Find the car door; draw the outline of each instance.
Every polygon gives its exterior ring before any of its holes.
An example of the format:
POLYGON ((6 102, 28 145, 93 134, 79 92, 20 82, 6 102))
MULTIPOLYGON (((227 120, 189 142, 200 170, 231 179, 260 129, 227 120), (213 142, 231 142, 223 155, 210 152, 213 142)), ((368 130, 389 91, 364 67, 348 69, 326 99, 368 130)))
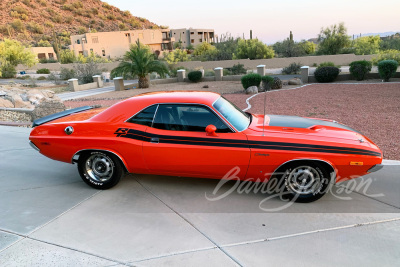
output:
POLYGON ((228 174, 231 170, 235 169, 234 174, 238 177, 243 178, 246 174, 250 157, 250 150, 248 145, 247 138, 243 133, 237 132, 230 128, 213 110, 206 106, 194 104, 160 104, 156 113, 151 127, 147 127, 146 134, 150 140, 143 143, 143 154, 147 166, 152 173, 160 174, 199 177, 222 178, 228 174), (217 127, 214 137, 206 134, 205 127, 211 124, 217 127))

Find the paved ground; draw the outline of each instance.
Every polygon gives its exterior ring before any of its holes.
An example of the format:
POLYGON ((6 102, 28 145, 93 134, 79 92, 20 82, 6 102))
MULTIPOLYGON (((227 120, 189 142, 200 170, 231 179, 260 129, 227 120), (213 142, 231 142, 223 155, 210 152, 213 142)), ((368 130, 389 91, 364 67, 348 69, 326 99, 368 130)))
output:
POLYGON ((277 198, 262 202, 267 196, 260 193, 239 194, 235 192, 220 201, 209 201, 218 182, 213 180, 143 175, 127 175, 115 188, 105 191, 93 190, 81 181, 75 166, 50 160, 35 151, 27 144, 29 129, 2 126, 0 130, 0 266, 157 266, 161 265, 184 266, 292 266, 398 266, 400 261, 400 181, 399 176, 400 166, 386 166, 379 172, 364 178, 373 181, 370 187, 361 186, 354 192, 346 194, 343 184, 319 201, 309 204, 295 204, 278 212, 269 212, 261 210, 278 208, 285 204, 277 198))

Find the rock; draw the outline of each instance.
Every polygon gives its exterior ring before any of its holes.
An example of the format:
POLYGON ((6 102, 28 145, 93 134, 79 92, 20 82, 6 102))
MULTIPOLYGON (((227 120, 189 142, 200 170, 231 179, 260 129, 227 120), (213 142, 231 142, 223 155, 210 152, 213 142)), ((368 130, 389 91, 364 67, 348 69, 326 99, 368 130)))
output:
POLYGON ((209 86, 207 85, 205 85, 201 88, 209 88, 209 86))
POLYGON ((0 97, 0 107, 7 108, 14 108, 14 106, 12 102, 11 101, 0 97))
POLYGON ((296 78, 292 78, 294 79, 290 79, 288 82, 288 85, 301 85, 303 84, 301 80, 302 79, 296 78))
POLYGON ((53 98, 55 95, 55 93, 53 91, 49 90, 42 90, 41 92, 45 97, 49 98, 53 98))
POLYGON ((63 111, 65 110, 65 106, 63 103, 56 100, 42 100, 39 105, 36 106, 32 113, 32 118, 33 120, 46 116, 59 112, 63 111))
POLYGON ((258 87, 256 86, 252 86, 246 89, 246 94, 257 94, 258 92, 258 87))

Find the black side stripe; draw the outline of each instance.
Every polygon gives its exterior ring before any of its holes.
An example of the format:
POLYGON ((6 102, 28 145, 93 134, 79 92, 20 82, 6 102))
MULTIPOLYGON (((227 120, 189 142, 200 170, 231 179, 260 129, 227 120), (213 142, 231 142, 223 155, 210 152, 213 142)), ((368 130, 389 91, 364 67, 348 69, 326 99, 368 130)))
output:
POLYGON ((291 151, 301 151, 325 153, 346 154, 367 155, 381 157, 380 153, 374 151, 354 148, 340 147, 295 143, 291 143, 260 141, 234 140, 230 139, 216 139, 214 140, 209 138, 185 137, 158 135, 132 129, 120 128, 115 133, 117 137, 121 137, 133 139, 146 142, 150 142, 152 137, 158 137, 160 143, 188 145, 195 145, 210 146, 227 147, 250 148, 291 151))

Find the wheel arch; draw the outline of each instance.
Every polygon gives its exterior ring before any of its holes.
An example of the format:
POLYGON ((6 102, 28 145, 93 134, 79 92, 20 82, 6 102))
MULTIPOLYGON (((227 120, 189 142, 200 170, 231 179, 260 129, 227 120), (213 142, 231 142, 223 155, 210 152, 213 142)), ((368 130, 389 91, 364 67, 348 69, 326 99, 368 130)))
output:
POLYGON ((320 159, 313 159, 305 158, 303 159, 295 159, 289 160, 283 163, 277 168, 275 170, 272 175, 272 176, 276 173, 282 171, 285 167, 291 165, 289 164, 304 162, 311 162, 318 163, 326 167, 329 172, 330 173, 334 172, 334 177, 338 176, 337 175, 337 170, 333 165, 333 164, 327 161, 320 159))
POLYGON ((80 155, 84 153, 91 152, 103 152, 110 153, 117 157, 119 159, 123 166, 125 171, 128 172, 129 172, 127 165, 125 161, 122 156, 120 156, 117 152, 105 149, 84 149, 77 151, 72 157, 71 162, 73 164, 77 162, 80 155))

